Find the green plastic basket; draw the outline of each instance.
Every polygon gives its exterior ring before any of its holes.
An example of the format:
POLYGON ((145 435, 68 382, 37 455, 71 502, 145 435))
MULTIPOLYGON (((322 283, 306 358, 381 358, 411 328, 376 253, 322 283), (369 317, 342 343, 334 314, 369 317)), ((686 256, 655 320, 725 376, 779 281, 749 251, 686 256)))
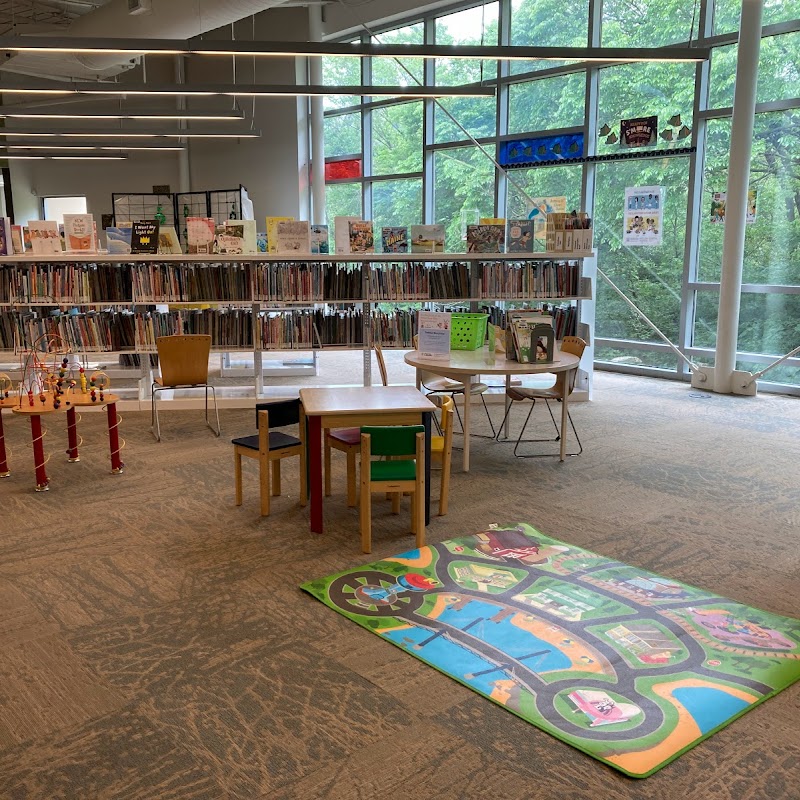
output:
POLYGON ((488 314, 466 313, 453 313, 451 317, 451 350, 477 350, 483 346, 486 337, 488 314))

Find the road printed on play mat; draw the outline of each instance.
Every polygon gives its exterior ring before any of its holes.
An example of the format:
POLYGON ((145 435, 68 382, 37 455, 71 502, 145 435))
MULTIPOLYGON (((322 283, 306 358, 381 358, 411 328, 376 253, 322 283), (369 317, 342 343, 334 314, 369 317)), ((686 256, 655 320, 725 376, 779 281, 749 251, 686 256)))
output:
POLYGON ((800 677, 800 622, 761 611, 547 537, 527 525, 519 524, 433 545, 306 584, 302 588, 335 609, 534 724, 627 774, 644 778, 734 718, 800 677))

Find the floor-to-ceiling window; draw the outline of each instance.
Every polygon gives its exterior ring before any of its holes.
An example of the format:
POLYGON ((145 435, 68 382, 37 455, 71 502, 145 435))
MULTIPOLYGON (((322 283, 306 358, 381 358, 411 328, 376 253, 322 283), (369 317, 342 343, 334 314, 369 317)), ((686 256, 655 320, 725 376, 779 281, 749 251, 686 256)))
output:
MULTIPOLYGON (((567 15, 558 0, 504 0, 410 15, 402 24, 362 32, 362 40, 388 43, 491 44, 640 47, 671 45, 712 46, 712 56, 708 64, 640 63, 595 67, 561 61, 504 62, 456 59, 325 59, 326 84, 493 85, 498 98, 457 98, 434 101, 336 97, 326 102, 326 158, 351 164, 346 178, 331 170, 327 191, 327 215, 362 215, 380 226, 438 222, 445 225, 448 250, 464 251, 464 223, 480 217, 527 215, 531 198, 563 197, 568 209, 583 207, 594 215, 597 264, 686 355, 698 363, 713 363, 724 225, 712 219, 712 200, 725 191, 741 0, 601 0, 573 3, 567 15), (583 162, 511 169, 506 179, 492 162, 506 138, 585 132, 583 162), (628 247, 623 238, 625 188, 661 186, 663 210, 661 243, 656 246, 628 247), (657 115, 659 140, 641 152, 622 151, 618 140, 621 119, 657 115)), ((756 214, 746 229, 744 279, 740 313, 738 366, 755 372, 800 343, 800 43, 800 0, 765 0, 751 178, 756 214)), ((689 368, 600 278, 595 285, 595 364, 602 368, 686 378, 689 368)), ((800 390, 800 359, 791 359, 764 378, 779 390, 800 390)))

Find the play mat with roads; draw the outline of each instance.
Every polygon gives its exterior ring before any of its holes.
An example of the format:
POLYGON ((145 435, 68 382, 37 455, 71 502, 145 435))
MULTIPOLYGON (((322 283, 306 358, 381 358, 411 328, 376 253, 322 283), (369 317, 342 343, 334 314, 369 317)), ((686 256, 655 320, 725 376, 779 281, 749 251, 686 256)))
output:
POLYGON ((301 587, 320 601, 543 730, 632 777, 647 777, 751 708, 800 679, 800 621, 755 609, 545 536, 529 525, 517 524, 429 546, 308 583, 301 587))

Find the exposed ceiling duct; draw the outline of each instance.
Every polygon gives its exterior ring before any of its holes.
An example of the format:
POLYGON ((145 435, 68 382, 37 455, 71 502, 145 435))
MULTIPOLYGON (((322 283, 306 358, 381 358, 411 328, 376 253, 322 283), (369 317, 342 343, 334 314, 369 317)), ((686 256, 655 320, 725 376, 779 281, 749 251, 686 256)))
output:
MULTIPOLYGON (((115 37, 121 34, 131 38, 152 39, 156 38, 189 39, 282 4, 282 0, 152 0, 152 11, 148 13, 130 13, 131 0, 112 0, 106 4, 79 17, 66 30, 70 36, 93 37, 115 37)), ((0 69, 21 74, 60 80, 110 78, 136 65, 138 59, 129 55, 38 53, 3 53, 4 63, 0 64, 0 69)))

